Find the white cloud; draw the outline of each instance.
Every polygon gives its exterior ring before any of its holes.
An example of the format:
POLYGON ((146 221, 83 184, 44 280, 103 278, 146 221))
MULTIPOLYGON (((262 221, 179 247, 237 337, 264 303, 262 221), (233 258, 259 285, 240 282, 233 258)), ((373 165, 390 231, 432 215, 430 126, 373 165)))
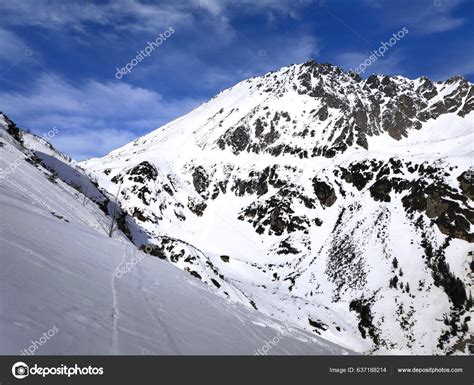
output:
POLYGON ((307 6, 315 6, 322 0, 261 0, 257 1, 253 0, 193 0, 192 3, 197 6, 204 8, 210 13, 214 15, 219 15, 230 12, 236 9, 242 12, 253 13, 261 12, 262 10, 266 12, 277 12, 292 17, 297 17, 299 10, 307 6))
POLYGON ((31 26, 41 27, 49 29, 58 29, 69 28, 85 32, 87 22, 105 26, 112 26, 118 29, 143 30, 158 30, 164 26, 185 24, 191 22, 192 15, 179 7, 164 3, 159 5, 130 0, 116 1, 97 3, 90 1, 74 1, 66 2, 55 0, 40 1, 0 2, 0 19, 4 25, 31 26))
POLYGON ((41 134, 56 126, 61 131, 53 140, 60 150, 79 158, 103 154, 146 132, 150 131, 196 107, 202 101, 189 98, 182 100, 167 100, 157 93, 148 89, 132 86, 124 82, 113 82, 103 83, 93 80, 87 81, 76 87, 57 76, 49 74, 40 77, 28 92, 0 92, 0 109, 24 127, 32 129, 41 134))
POLYGON ((34 55, 36 54, 27 44, 24 40, 19 37, 14 33, 10 31, 0 28, 0 63, 9 64, 27 61, 31 61, 35 59, 34 55))
POLYGON ((191 27, 198 21, 203 23, 203 15, 197 13, 201 10, 205 12, 215 26, 224 26, 221 32, 230 28, 229 23, 230 14, 235 11, 250 13, 273 11, 295 18, 299 9, 313 3, 313 0, 197 0, 178 2, 173 0, 161 1, 157 3, 145 2, 137 0, 121 0, 101 2, 102 3, 85 0, 75 0, 67 2, 60 0, 50 0, 38 1, 26 0, 24 1, 6 1, 0 2, 0 20, 3 25, 28 26, 33 26, 51 29, 72 29, 86 33, 88 23, 111 27, 118 30, 145 31, 158 31, 164 27, 172 26, 191 27))
POLYGON ((456 29, 464 24, 468 19, 461 17, 456 17, 451 14, 455 5, 457 5, 457 1, 454 1, 448 5, 437 7, 433 7, 425 9, 420 12, 415 12, 402 20, 402 22, 409 26, 410 30, 416 33, 425 34, 430 34, 444 32, 456 29))
POLYGON ((425 2, 406 0, 396 2, 388 0, 365 0, 365 4, 373 8, 379 9, 384 16, 379 19, 384 23, 384 27, 407 26, 411 33, 424 34, 430 34, 443 32, 453 30, 465 24, 467 18, 454 15, 456 8, 466 0, 430 0, 425 2))
POLYGON ((415 30, 418 29, 422 33, 428 34, 432 33, 436 33, 448 31, 455 29, 461 26, 466 22, 467 18, 454 17, 450 15, 445 14, 433 13, 434 14, 427 17, 415 17, 411 24, 416 25, 415 30))
POLYGON ((97 130, 92 130, 69 133, 64 133, 60 130, 58 134, 50 140, 55 147, 70 155, 73 159, 82 160, 98 155, 103 155, 133 140, 138 136, 134 133, 130 131, 104 128, 97 130))

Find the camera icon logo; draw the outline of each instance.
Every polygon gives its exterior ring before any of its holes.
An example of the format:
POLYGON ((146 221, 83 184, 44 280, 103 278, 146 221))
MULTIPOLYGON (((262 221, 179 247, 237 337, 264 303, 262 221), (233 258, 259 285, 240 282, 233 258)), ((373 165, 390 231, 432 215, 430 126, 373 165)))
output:
POLYGON ((28 376, 29 374, 29 367, 23 362, 16 362, 12 367, 12 373, 14 377, 18 379, 22 379, 28 376))

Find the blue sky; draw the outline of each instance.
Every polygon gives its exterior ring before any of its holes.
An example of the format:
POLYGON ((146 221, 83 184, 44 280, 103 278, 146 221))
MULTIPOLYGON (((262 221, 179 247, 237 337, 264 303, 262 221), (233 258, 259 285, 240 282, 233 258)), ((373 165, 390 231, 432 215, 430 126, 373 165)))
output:
POLYGON ((367 69, 363 78, 373 73, 398 74, 412 78, 425 75, 435 80, 442 80, 460 74, 472 82, 474 78, 474 0, 468 0, 234 0, 144 1, 80 0, 58 1, 54 0, 18 1, 0 0, 0 109, 21 126, 41 135, 56 126, 60 132, 50 141, 59 149, 79 160, 92 156, 99 156, 146 133, 183 114, 240 80, 267 72, 292 63, 301 63, 311 58, 319 62, 329 62, 347 70, 355 67, 405 26, 409 32, 367 69), (169 28, 174 32, 120 80, 115 77, 117 69, 124 66, 169 28))

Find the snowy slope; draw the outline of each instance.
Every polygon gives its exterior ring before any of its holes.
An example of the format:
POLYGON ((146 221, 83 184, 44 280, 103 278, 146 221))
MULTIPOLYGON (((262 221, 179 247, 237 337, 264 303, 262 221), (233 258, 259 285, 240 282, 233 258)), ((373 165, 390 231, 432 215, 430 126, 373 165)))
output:
POLYGON ((148 235, 152 253, 179 266, 226 297, 360 352, 389 353, 465 353, 473 325, 470 317, 471 263, 474 218, 472 177, 473 158, 474 86, 458 76, 437 84, 426 78, 412 79, 374 75, 365 80, 351 76, 337 67, 312 61, 244 81, 221 93, 192 112, 104 156, 80 164, 112 196, 120 189, 120 205, 148 235))
POLYGON ((88 184, 72 161, 53 150, 34 145, 38 139, 17 129, 4 115, 0 115, 0 211, 2 220, 0 226, 1 265, 0 278, 0 354, 25 354, 25 349, 37 354, 253 354, 264 346, 270 346, 267 354, 347 354, 352 352, 339 347, 300 329, 218 297, 210 288, 173 266, 138 250, 119 229, 112 238, 107 237, 107 230, 110 219, 100 207, 104 196, 100 190, 90 188, 91 199, 77 196, 80 189, 88 184), (67 180, 68 176, 83 183, 73 187, 57 178, 37 161, 31 149, 35 150, 38 156, 48 155, 47 163, 67 180))

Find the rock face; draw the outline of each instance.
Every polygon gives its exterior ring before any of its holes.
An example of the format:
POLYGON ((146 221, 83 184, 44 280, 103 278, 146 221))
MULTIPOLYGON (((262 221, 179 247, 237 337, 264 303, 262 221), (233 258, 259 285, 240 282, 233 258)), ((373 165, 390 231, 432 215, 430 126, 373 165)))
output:
POLYGON ((311 61, 241 82, 185 116, 103 157, 81 164, 105 188, 121 184, 120 204, 149 235, 147 251, 176 265, 229 298, 361 352, 442 354, 465 352, 473 324, 470 314, 472 303, 472 252, 474 215, 474 195, 472 159, 474 86, 458 76, 443 82, 374 75, 364 80, 352 77, 337 67, 311 61))
POLYGON ((10 135, 16 140, 21 143, 22 141, 22 134, 20 130, 15 123, 0 111, 0 117, 3 122, 2 123, 4 122, 6 129, 9 135, 10 135))
POLYGON ((313 179, 313 185, 314 191, 321 204, 328 207, 332 206, 336 201, 337 197, 336 199, 335 191, 331 186, 324 182, 316 179, 313 179))

